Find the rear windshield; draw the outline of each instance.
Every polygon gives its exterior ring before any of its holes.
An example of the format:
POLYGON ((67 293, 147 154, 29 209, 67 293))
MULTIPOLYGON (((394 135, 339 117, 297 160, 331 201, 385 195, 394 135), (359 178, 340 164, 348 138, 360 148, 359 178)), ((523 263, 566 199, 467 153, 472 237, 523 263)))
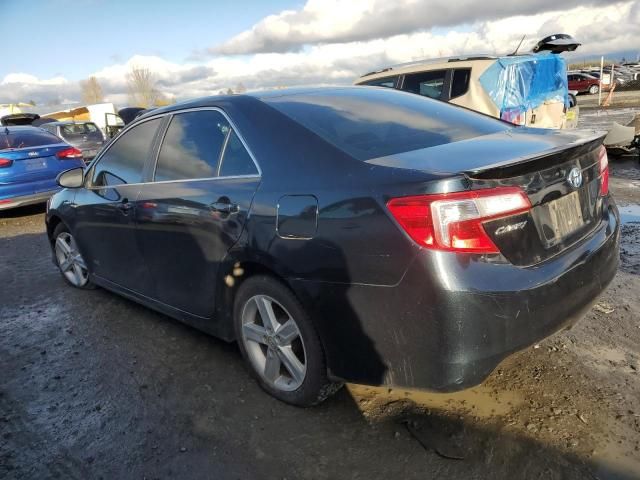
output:
POLYGON ((96 125, 92 123, 85 123, 81 124, 70 124, 61 126, 61 131, 62 135, 66 137, 81 136, 85 136, 89 134, 98 132, 98 129, 96 125))
POLYGON ((424 98, 420 96, 388 89, 354 87, 346 89, 278 96, 264 96, 262 100, 356 159, 364 161, 371 159, 463 140, 506 130, 511 127, 502 122, 443 102, 424 98))
POLYGON ((0 150, 15 149, 29 147, 34 147, 61 143, 61 140, 56 136, 43 130, 34 128, 33 130, 13 130, 10 128, 0 128, 0 150))

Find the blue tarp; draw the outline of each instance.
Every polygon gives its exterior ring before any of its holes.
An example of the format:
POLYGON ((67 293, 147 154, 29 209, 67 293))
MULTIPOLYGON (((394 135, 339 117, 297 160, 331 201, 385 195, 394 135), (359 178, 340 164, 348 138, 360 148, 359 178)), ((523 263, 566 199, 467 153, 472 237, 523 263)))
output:
POLYGON ((518 110, 524 112, 542 105, 546 101, 554 101, 563 102, 565 106, 569 106, 566 62, 561 56, 549 53, 523 56, 501 57, 480 76, 480 83, 500 110, 501 114, 508 111, 518 110))

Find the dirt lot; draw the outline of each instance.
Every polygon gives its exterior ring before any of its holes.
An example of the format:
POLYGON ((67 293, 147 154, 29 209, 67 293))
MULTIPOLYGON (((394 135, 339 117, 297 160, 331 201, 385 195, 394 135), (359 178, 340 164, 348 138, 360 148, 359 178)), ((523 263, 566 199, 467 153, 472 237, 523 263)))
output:
POLYGON ((45 234, 42 207, 21 209, 0 215, 0 478, 118 478, 315 479, 432 478, 623 479, 640 478, 640 167, 636 160, 617 161, 612 167, 612 190, 625 215, 620 269, 614 281, 591 312, 574 329, 559 334, 506 360, 482 386, 452 396, 350 385, 320 407, 305 410, 287 406, 265 395, 248 376, 237 349, 103 290, 79 291, 67 287, 51 262, 45 234))

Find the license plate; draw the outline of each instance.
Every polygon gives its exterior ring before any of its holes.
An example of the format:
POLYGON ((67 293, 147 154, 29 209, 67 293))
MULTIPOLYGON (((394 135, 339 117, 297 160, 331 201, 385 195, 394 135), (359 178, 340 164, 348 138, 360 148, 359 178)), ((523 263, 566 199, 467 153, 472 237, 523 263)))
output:
POLYGON ((47 164, 46 160, 42 159, 26 159, 28 160, 24 160, 25 170, 28 171, 35 171, 45 169, 47 168, 47 164))
POLYGON ((575 191, 558 199, 550 202, 547 205, 551 227, 554 231, 556 240, 560 240, 568 236, 576 231, 584 225, 584 221, 578 192, 575 191))
POLYGON ((83 156, 86 158, 92 158, 96 156, 97 154, 97 150, 86 150, 83 152, 83 156))

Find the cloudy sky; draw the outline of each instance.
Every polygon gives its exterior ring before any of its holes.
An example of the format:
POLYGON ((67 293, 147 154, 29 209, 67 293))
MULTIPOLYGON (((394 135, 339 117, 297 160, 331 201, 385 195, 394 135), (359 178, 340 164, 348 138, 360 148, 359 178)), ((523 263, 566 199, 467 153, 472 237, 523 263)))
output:
POLYGON ((250 89, 307 84, 348 84, 365 72, 388 65, 424 58, 479 53, 502 54, 512 51, 524 34, 528 35, 522 48, 529 49, 536 40, 553 33, 570 33, 583 44, 574 55, 581 56, 624 51, 640 55, 640 0, 621 1, 557 0, 352 0, 245 0, 234 2, 227 0, 136 1, 116 0, 0 0, 0 15, 4 40, 0 65, 0 103, 35 100, 38 104, 79 102, 80 96, 79 81, 93 75, 99 79, 108 100, 124 106, 127 101, 126 73, 133 66, 148 67, 154 74, 161 92, 178 99, 212 94, 241 84, 250 89))

